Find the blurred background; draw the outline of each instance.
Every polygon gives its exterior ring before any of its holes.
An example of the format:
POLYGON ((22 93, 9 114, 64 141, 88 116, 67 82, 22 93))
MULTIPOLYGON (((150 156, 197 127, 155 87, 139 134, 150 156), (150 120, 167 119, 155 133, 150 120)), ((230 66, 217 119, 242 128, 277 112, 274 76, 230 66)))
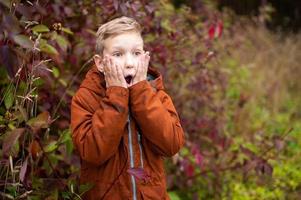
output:
POLYGON ((301 74, 301 1, 293 0, 280 1, 272 0, 162 0, 158 1, 132 0, 127 1, 109 0, 96 1, 86 0, 69 1, 65 0, 41 1, 0 0, 0 146, 0 195, 2 199, 77 199, 91 186, 78 184, 80 164, 72 144, 70 129, 70 101, 91 65, 91 59, 94 53, 95 35, 98 27, 109 20, 124 15, 133 17, 144 26, 143 35, 146 50, 150 51, 152 56, 150 65, 157 68, 163 75, 166 89, 172 98, 180 117, 186 136, 186 146, 175 156, 165 160, 169 196, 174 200, 186 199, 201 200, 206 199, 247 200, 290 200, 301 199, 301 84, 300 80, 301 74))

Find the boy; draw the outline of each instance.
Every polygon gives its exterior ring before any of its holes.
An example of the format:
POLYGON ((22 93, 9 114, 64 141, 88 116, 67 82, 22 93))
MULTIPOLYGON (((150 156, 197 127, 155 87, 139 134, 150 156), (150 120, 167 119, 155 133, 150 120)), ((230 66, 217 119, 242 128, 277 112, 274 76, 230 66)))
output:
POLYGON ((83 199, 95 200, 104 199, 114 200, 129 199, 133 200, 146 199, 164 200, 169 199, 166 189, 166 179, 163 164, 163 157, 170 157, 177 153, 184 143, 184 135, 179 118, 171 99, 164 90, 162 75, 156 70, 148 66, 150 58, 149 53, 144 51, 140 25, 133 18, 121 17, 108 22, 100 27, 97 32, 96 51, 94 58, 94 64, 86 76, 72 100, 71 107, 71 125, 73 142, 81 158, 81 173, 80 184, 92 183, 93 187, 83 195, 83 199))

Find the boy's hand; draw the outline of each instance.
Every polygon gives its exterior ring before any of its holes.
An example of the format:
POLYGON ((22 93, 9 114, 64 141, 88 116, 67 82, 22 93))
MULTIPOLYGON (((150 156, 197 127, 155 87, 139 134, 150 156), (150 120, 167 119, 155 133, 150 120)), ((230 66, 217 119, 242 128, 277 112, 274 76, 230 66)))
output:
POLYGON ((146 80, 147 76, 147 72, 149 64, 150 56, 149 57, 149 52, 146 52, 142 54, 139 59, 136 73, 134 77, 131 85, 133 85, 141 81, 146 80))
POLYGON ((127 88, 127 84, 123 76, 123 74, 121 68, 118 66, 117 65, 110 56, 105 56, 104 60, 103 61, 104 74, 105 76, 106 86, 107 88, 113 86, 120 86, 126 88, 127 88))

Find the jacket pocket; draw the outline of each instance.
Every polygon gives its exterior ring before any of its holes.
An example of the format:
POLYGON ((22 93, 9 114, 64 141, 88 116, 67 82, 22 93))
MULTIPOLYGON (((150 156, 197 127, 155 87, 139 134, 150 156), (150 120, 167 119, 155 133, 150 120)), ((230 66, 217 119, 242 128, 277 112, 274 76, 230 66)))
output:
POLYGON ((110 188, 111 184, 103 183, 97 181, 94 187, 83 195, 83 199, 86 200, 101 200, 99 199, 108 200, 125 200, 129 199, 130 195, 129 191, 126 188, 126 187, 118 182, 116 183, 111 187, 110 188))
POLYGON ((160 185, 147 185, 140 188, 141 199, 144 200, 164 200, 165 198, 165 192, 166 194, 165 188, 160 185))

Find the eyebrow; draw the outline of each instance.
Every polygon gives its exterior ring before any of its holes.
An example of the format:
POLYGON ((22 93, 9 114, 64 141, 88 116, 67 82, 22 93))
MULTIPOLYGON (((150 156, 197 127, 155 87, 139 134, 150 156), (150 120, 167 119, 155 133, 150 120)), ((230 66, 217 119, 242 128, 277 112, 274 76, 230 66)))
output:
MULTIPOLYGON (((121 50, 125 49, 121 46, 113 46, 112 49, 123 49, 121 50)), ((136 45, 132 48, 134 49, 138 49, 140 46, 140 44, 136 45)))

